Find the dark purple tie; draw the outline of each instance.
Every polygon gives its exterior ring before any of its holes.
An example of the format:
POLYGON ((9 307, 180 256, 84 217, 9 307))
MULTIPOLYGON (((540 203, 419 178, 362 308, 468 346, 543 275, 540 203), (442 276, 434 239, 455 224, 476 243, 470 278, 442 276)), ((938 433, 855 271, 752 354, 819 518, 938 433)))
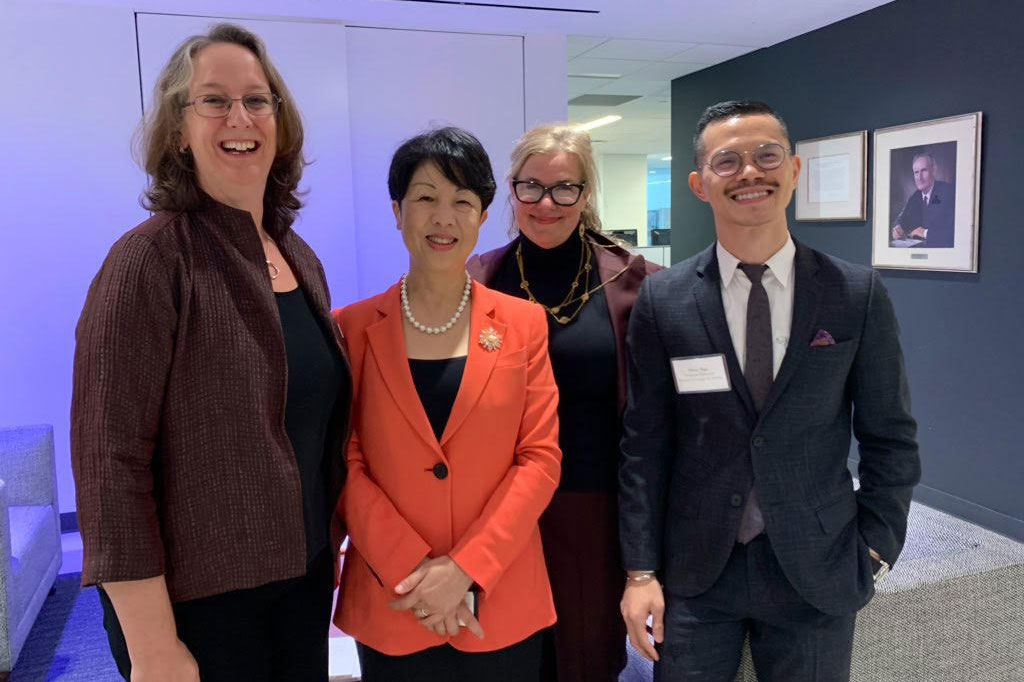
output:
MULTIPOLYGON (((752 283, 747 304, 744 376, 756 409, 760 414, 773 382, 773 357, 771 315, 767 293, 762 283, 762 277, 767 269, 766 265, 739 264, 740 268, 752 283)), ((758 500, 756 481, 748 494, 737 536, 738 541, 745 544, 761 533, 765 526, 758 500)))

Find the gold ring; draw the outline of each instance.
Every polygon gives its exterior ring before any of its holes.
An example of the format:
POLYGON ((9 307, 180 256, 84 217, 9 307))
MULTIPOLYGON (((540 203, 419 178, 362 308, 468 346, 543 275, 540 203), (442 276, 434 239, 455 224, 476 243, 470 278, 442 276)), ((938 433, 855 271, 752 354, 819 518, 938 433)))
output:
POLYGON ((426 618, 430 615, 425 609, 419 608, 415 610, 415 614, 417 618, 422 619, 426 618))

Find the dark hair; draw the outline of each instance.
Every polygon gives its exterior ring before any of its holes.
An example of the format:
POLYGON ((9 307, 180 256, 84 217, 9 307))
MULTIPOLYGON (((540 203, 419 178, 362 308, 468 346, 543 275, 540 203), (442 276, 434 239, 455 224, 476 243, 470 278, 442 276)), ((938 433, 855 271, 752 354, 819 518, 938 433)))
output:
POLYGON ((695 165, 699 167, 705 151, 703 144, 702 135, 707 126, 715 122, 734 117, 754 115, 767 115, 776 119, 779 124, 788 146, 791 146, 787 125, 778 113, 770 106, 764 102, 749 100, 732 100, 717 103, 706 108, 699 118, 693 140, 695 165))
POLYGON ((299 112, 281 76, 268 57, 262 40, 250 31, 233 24, 222 23, 213 26, 207 34, 190 36, 177 48, 157 78, 152 108, 139 128, 137 141, 140 160, 151 181, 143 196, 142 205, 149 210, 189 211, 199 207, 202 202, 192 154, 180 152, 180 136, 188 90, 194 71, 194 59, 200 51, 211 45, 225 43, 238 45, 252 52, 261 64, 272 93, 282 98, 276 115, 277 148, 267 180, 264 196, 264 213, 287 225, 294 221, 297 211, 302 206, 297 188, 306 162, 302 156, 303 130, 299 112))
POLYGON ((454 127, 443 127, 418 135, 403 142, 393 155, 388 176, 388 187, 391 200, 400 202, 404 198, 414 173, 424 163, 434 163, 448 180, 460 188, 470 190, 480 198, 483 209, 487 209, 495 195, 496 185, 488 155, 477 138, 465 130, 454 127))

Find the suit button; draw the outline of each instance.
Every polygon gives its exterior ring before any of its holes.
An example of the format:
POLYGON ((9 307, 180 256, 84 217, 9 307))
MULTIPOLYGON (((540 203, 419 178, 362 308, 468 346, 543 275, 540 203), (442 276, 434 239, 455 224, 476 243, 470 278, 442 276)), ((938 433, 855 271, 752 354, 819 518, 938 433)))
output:
POLYGON ((767 440, 762 436, 755 436, 752 441, 753 446, 759 448, 764 446, 767 440))
POLYGON ((742 503, 743 499, 742 495, 738 494, 733 494, 730 498, 730 502, 731 506, 735 507, 739 507, 742 503))
POLYGON ((444 463, 436 463, 432 469, 432 471, 436 478, 440 480, 446 479, 449 473, 448 468, 444 463))

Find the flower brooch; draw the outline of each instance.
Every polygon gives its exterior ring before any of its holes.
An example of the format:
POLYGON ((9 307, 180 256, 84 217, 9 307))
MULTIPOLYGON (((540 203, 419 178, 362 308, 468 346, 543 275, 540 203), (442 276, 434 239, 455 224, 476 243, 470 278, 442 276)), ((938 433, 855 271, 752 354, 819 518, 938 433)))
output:
POLYGON ((479 343, 481 347, 487 351, 494 351, 500 349, 502 345, 502 337, 496 330, 491 327, 481 330, 479 337, 479 343))

